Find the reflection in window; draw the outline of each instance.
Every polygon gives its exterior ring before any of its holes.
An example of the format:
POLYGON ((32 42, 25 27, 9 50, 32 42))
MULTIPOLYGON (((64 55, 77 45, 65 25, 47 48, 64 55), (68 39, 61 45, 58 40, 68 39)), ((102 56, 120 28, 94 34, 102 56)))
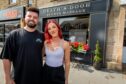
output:
POLYGON ((20 24, 19 21, 8 21, 6 22, 1 22, 0 27, 0 47, 3 46, 4 43, 8 34, 9 34, 9 32, 15 29, 20 28, 20 24))
POLYGON ((61 27, 63 32, 63 36, 65 40, 72 42, 78 41, 77 42, 87 43, 88 41, 88 23, 89 19, 87 18, 81 18, 83 19, 78 18, 74 18, 74 20, 72 17, 71 19, 67 20, 64 20, 64 22, 61 18, 59 21, 61 20, 63 22, 60 22, 61 27), (72 18, 73 20, 71 20, 72 18))
POLYGON ((7 36, 9 32, 20 27, 19 23, 15 23, 13 24, 5 24, 5 36, 7 36))

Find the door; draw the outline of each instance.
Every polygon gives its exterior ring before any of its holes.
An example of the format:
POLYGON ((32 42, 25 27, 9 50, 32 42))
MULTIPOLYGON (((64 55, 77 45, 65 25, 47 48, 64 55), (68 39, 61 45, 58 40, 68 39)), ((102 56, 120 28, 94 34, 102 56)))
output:
POLYGON ((97 41, 99 41, 100 46, 101 50, 102 58, 103 61, 102 62, 103 65, 101 66, 105 66, 106 62, 105 63, 106 59, 105 61, 106 57, 105 59, 106 49, 106 38, 107 24, 107 13, 105 12, 101 12, 97 13, 91 14, 90 19, 91 23, 90 21, 90 43, 89 41, 91 50, 95 50, 96 45, 95 47, 97 41))

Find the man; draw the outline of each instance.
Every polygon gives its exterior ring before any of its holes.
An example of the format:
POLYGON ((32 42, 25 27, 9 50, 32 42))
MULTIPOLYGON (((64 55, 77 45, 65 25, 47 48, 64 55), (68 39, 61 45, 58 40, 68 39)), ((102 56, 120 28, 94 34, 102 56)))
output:
POLYGON ((1 58, 3 59, 3 63, 5 75, 5 78, 6 84, 43 84, 42 81, 42 75, 43 77, 42 70, 42 55, 43 39, 43 34, 36 30, 36 26, 38 22, 39 16, 39 10, 37 8, 31 7, 29 8, 28 8, 25 16, 25 20, 26 26, 24 28, 20 28, 12 31, 7 38, 1 54, 1 58), (10 74, 11 70, 11 62, 13 65, 14 75, 13 79, 10 74))

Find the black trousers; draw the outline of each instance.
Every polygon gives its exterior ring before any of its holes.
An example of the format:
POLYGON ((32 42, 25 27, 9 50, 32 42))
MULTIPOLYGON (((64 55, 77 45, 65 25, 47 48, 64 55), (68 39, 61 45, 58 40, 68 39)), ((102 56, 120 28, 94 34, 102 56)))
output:
POLYGON ((44 66, 44 84, 65 84, 65 76, 64 67, 63 66, 57 67, 51 67, 46 64, 44 66))

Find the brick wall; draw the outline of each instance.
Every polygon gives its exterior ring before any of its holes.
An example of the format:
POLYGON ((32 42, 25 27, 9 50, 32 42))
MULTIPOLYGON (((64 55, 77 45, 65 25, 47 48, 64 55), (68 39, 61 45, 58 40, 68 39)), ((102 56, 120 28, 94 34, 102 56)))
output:
POLYGON ((0 0, 0 10, 6 8, 9 2, 7 1, 9 0, 0 0))
MULTIPOLYGON (((9 4, 9 0, 0 0, 0 10, 12 7, 19 6, 28 6, 28 0, 17 0, 17 2, 12 4, 9 4)), ((36 0, 32 0, 33 4, 32 2, 32 6, 36 6, 37 4, 36 5, 37 1, 36 0)), ((42 2, 44 0, 39 0, 42 2)))
MULTIPOLYGON (((113 67, 115 64, 115 69, 121 70, 122 68, 122 54, 123 44, 124 30, 125 14, 125 8, 121 7, 120 5, 120 1, 118 0, 113 0, 113 5, 111 10, 109 14, 109 22, 107 36, 107 46, 106 51, 107 49, 106 55, 106 59, 107 61, 112 63, 113 67)), ((110 66, 109 68, 111 68, 110 66)))
POLYGON ((80 2, 85 1, 90 1, 88 0, 37 0, 37 7, 42 8, 55 6, 67 4, 80 2))

